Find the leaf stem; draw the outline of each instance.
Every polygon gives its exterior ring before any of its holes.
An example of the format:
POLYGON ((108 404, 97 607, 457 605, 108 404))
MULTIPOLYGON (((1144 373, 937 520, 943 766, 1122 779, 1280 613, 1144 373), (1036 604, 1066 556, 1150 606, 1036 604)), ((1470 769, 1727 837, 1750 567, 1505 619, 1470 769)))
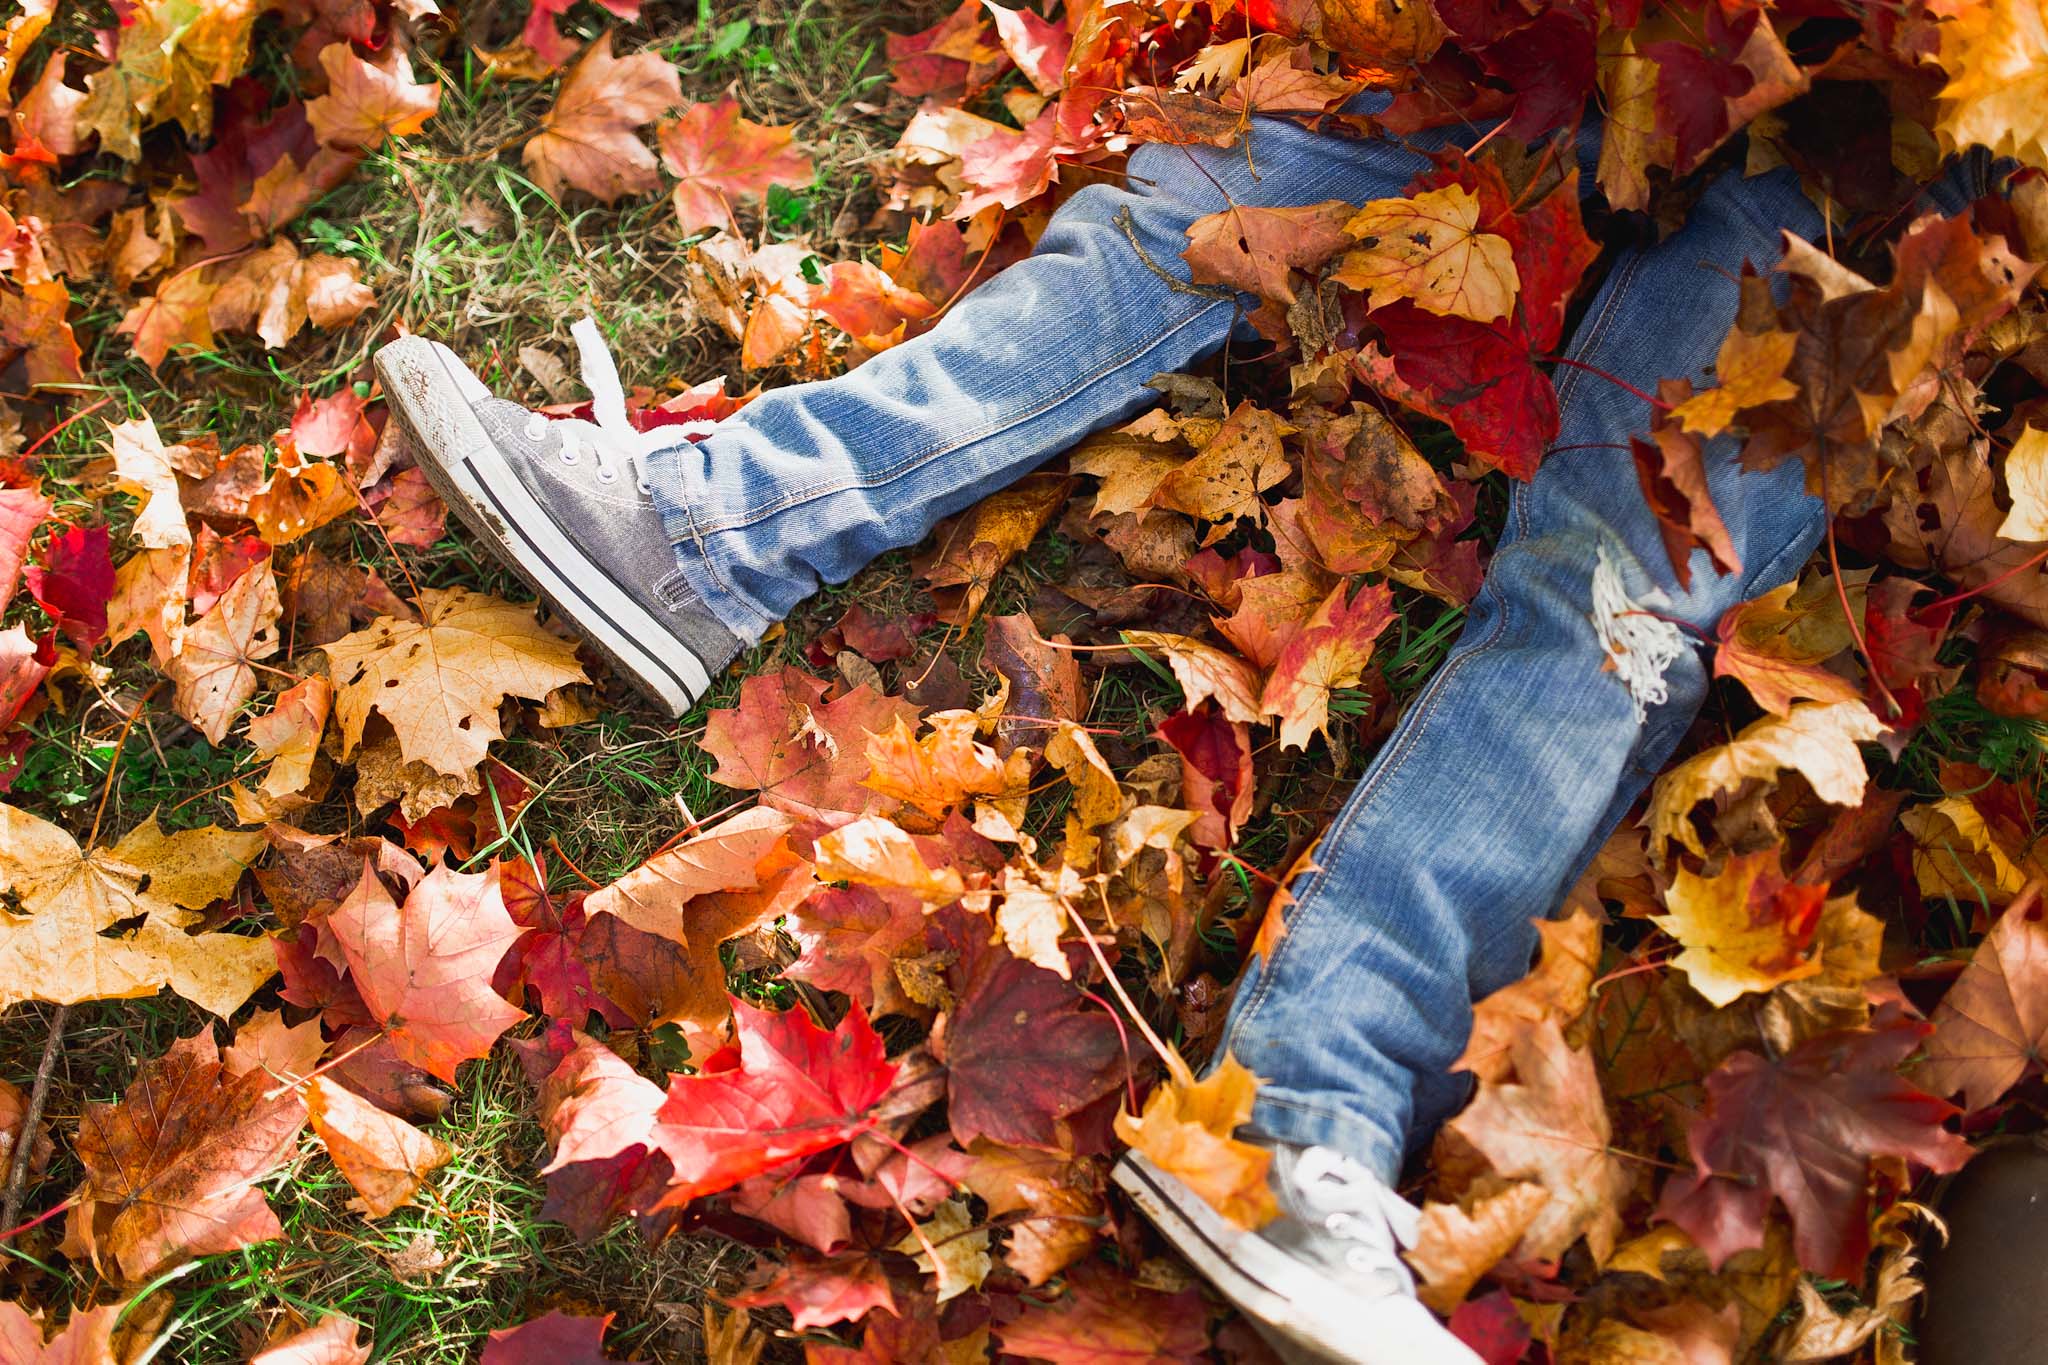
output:
POLYGON ((88 852, 97 845, 102 822, 114 784, 127 738, 149 700, 160 687, 162 679, 151 684, 136 701, 119 732, 91 829, 85 847, 88 852))
POLYGON ((1551 355, 1540 358, 1548 362, 1564 365, 1581 370, 1601 378, 1642 399, 1660 412, 1669 412, 1672 406, 1604 369, 1563 355, 1551 355))
POLYGON ((1870 680, 1891 712, 1888 719, 1895 719, 1903 714, 1903 708, 1880 675, 1874 660, 1871 656, 1863 626, 1853 609, 1847 594, 1839 559, 1829 475, 1829 464, 1824 450, 1819 461, 1823 509, 1826 519, 1825 541, 1838 600, 1857 650, 1870 668, 1870 680))
POLYGON ((2022 562, 1975 587, 1963 590, 1924 605, 1916 610, 1926 612, 1959 604, 1981 594, 2048 560, 2048 547, 2044 547, 2041 551, 2022 562))

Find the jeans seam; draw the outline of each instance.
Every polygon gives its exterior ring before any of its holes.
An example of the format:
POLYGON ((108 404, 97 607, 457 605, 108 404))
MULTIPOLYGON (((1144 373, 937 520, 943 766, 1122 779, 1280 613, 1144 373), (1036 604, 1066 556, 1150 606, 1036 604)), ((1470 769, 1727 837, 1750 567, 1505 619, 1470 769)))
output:
MULTIPOLYGON (((1318 845, 1340 841, 1356 821, 1376 790, 1392 778, 1405 764, 1437 708, 1438 702, 1448 683, 1469 659, 1495 646, 1509 627, 1510 608, 1490 572, 1484 589, 1500 607, 1497 622, 1489 635, 1442 668, 1417 704, 1408 732, 1401 738, 1399 751, 1388 754, 1384 764, 1351 793, 1337 821, 1326 831, 1318 845)), ((1219 1055, 1229 1055, 1232 1046, 1252 1024, 1268 995, 1281 957, 1298 937, 1297 928, 1315 908, 1306 903, 1323 887, 1329 870, 1320 866, 1311 874, 1314 880, 1294 902, 1303 909, 1286 923, 1285 931, 1270 954, 1238 1019, 1231 1025, 1219 1047, 1219 1055)))
MULTIPOLYGON (((1609 327, 1647 254, 1634 250, 1620 266, 1620 274, 1606 294, 1601 310, 1588 329, 1583 326, 1571 349, 1577 355, 1596 349, 1609 327)), ((1585 372, 1567 365, 1567 373, 1556 391, 1560 413, 1585 377, 1585 372)))
POLYGON ((854 478, 819 483, 787 493, 782 500, 699 526, 693 514, 690 519, 693 531, 708 535, 741 529, 820 499, 889 483, 914 473, 925 465, 1032 420, 1073 399, 1074 395, 1098 382, 1225 304, 1221 300, 1202 306, 1109 359, 1077 383, 1022 414, 1008 416, 997 423, 908 456, 886 468, 854 478))

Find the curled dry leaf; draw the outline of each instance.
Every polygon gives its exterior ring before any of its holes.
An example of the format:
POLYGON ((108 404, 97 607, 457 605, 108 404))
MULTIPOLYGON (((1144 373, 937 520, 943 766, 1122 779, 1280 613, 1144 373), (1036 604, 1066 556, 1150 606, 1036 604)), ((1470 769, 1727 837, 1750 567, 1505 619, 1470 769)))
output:
POLYGON ((1239 1128, 1249 1122, 1259 1081, 1232 1056, 1226 1056, 1200 1081, 1185 1082, 1173 1076, 1161 1081, 1148 1097, 1141 1116, 1121 1112, 1116 1119, 1116 1135, 1168 1175, 1195 1191, 1223 1216, 1241 1227, 1257 1229, 1279 1215, 1279 1208, 1267 1180, 1272 1151, 1234 1137, 1239 1128))
POLYGON ((1705 851, 1689 817, 1695 804, 1732 791, 1749 778, 1773 783, 1781 770, 1791 769, 1805 777, 1820 800, 1849 807, 1861 801, 1868 774, 1856 742, 1876 739, 1886 728, 1861 701, 1795 704, 1785 717, 1765 717, 1742 730, 1733 741, 1702 753, 1665 772, 1653 785, 1647 818, 1655 852, 1674 839, 1697 854, 1705 851))

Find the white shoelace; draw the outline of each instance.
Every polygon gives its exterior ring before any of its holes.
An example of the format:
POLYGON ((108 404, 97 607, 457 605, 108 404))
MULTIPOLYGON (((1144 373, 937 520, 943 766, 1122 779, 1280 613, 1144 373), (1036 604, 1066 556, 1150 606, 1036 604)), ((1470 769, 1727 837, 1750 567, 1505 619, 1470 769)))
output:
POLYGON ((529 440, 542 441, 552 428, 560 439, 560 457, 565 464, 576 465, 587 450, 596 463, 599 480, 608 483, 616 480, 622 466, 631 468, 640 495, 647 496, 652 492, 646 456, 678 441, 699 439, 715 429, 715 422, 695 422, 661 427, 644 433, 634 428, 627 416, 624 391, 612 356, 593 318, 586 315, 571 326, 578 350, 580 376, 592 399, 594 422, 571 419, 552 420, 538 411, 530 416, 525 428, 529 440))
POLYGON ((1296 1159, 1291 1174, 1305 1211, 1329 1234, 1353 1244, 1344 1251, 1347 1265, 1361 1276, 1387 1272, 1406 1280, 1396 1245, 1413 1245, 1419 1231, 1419 1212, 1365 1167, 1346 1155, 1326 1147, 1308 1147, 1296 1159))

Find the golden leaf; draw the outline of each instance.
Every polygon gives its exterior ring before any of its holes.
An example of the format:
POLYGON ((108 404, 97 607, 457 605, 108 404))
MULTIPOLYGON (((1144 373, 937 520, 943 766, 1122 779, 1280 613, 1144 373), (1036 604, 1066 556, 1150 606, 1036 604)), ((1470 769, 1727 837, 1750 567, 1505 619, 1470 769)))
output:
POLYGON ((490 741, 500 737, 498 706, 509 695, 540 701, 560 685, 590 681, 576 660, 576 646, 542 630, 529 608, 459 588, 422 590, 418 601, 424 618, 418 623, 381 617, 369 627, 322 647, 329 657, 345 754, 355 751, 372 710, 390 720, 406 761, 424 763, 447 776, 463 776, 483 758, 490 741))
POLYGON ((1479 200, 1455 183, 1408 198, 1379 199, 1363 205, 1343 229, 1360 244, 1345 254, 1329 278, 1350 288, 1370 292, 1369 305, 1375 309, 1398 299, 1408 299, 1428 312, 1485 322, 1507 316, 1513 309, 1520 282, 1509 241, 1499 234, 1478 231, 1479 200))

